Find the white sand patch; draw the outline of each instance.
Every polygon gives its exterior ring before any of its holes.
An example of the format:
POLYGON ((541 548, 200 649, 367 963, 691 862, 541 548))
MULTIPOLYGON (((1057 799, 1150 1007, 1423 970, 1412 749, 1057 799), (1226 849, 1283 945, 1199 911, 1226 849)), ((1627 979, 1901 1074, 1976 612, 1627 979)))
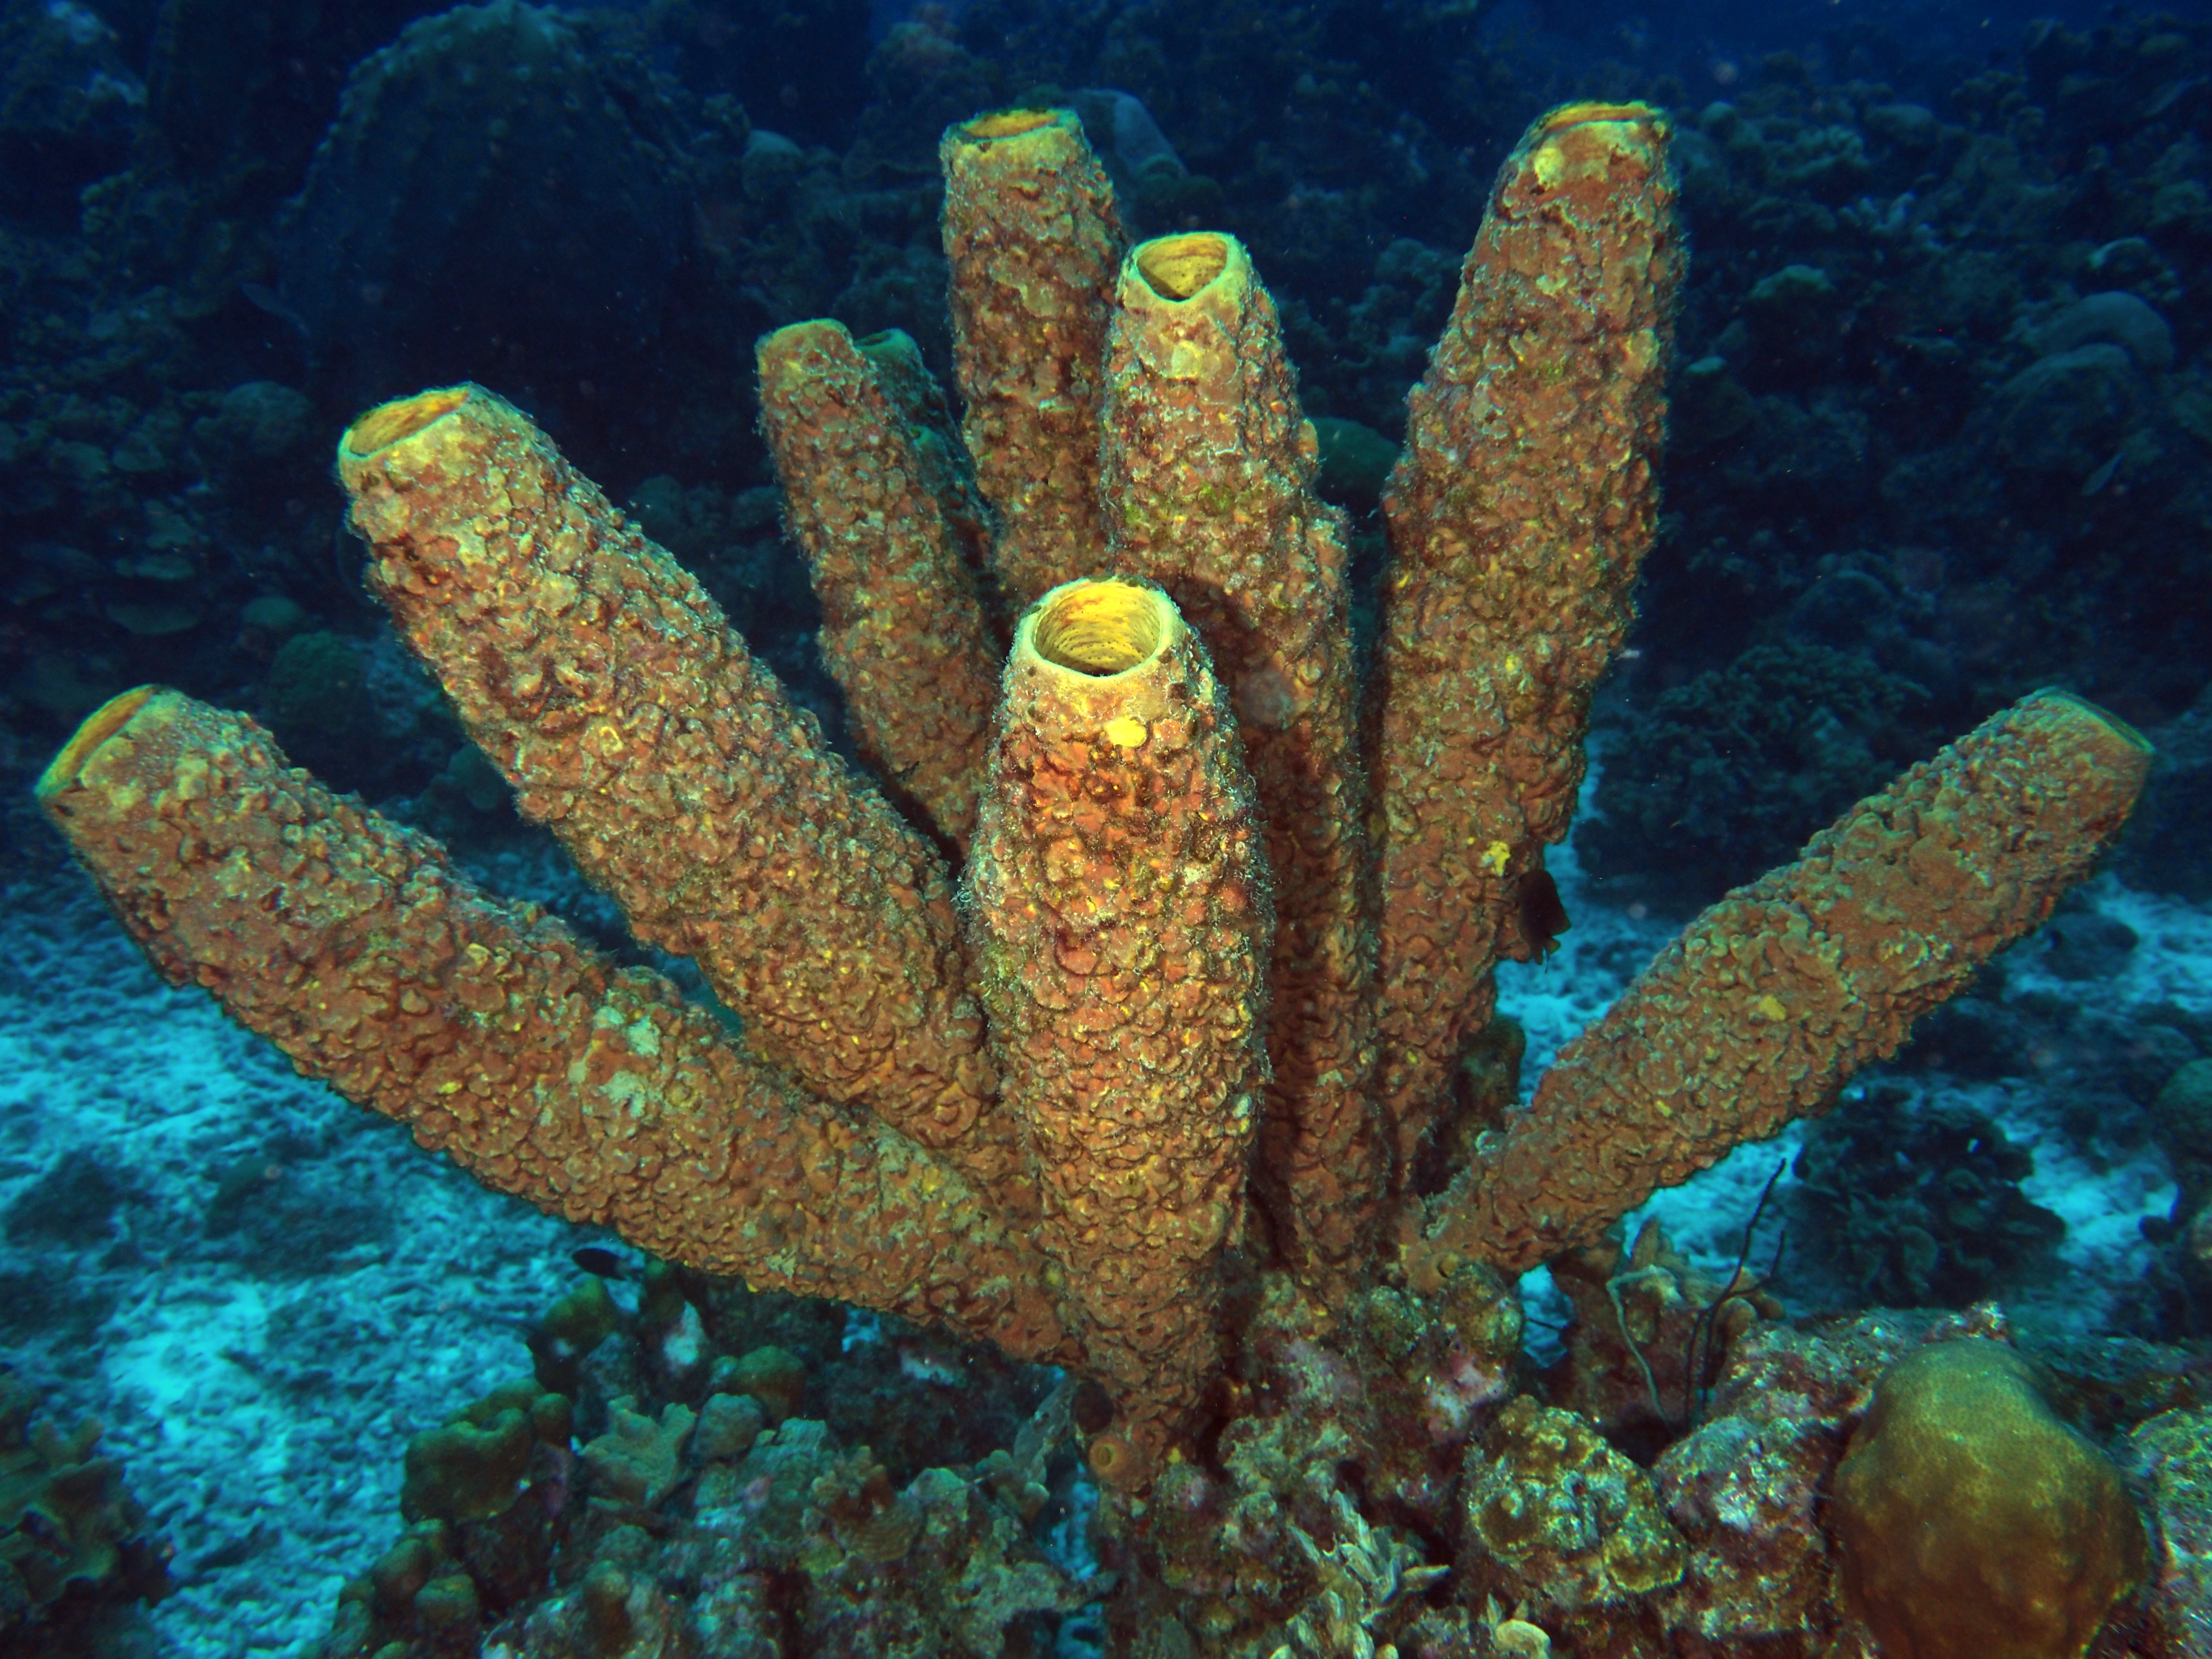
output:
POLYGON ((9 1353, 66 1425, 90 1414, 105 1425, 103 1449, 123 1459, 127 1482, 176 1549, 177 1591, 151 1614, 165 1651, 195 1659, 299 1653, 325 1631, 338 1587, 387 1547, 400 1526, 397 1501, 405 1437, 528 1368, 521 1328, 578 1277, 566 1255, 589 1236, 486 1191, 403 1133, 301 1078, 263 1042, 232 1024, 206 995, 163 987, 120 929, 82 892, 57 899, 49 889, 8 896, 0 935, 0 1215, 72 1150, 94 1156, 131 1194, 91 1237, 11 1239, 18 1322, 26 1288, 56 1281, 98 1307, 89 1330, 8 1331, 9 1353), (275 1181, 299 1184, 311 1210, 325 1194, 382 1217, 374 1236, 317 1258, 313 1273, 233 1238, 209 1238, 203 1221, 222 1172, 264 1156, 273 1138, 284 1142, 275 1181))

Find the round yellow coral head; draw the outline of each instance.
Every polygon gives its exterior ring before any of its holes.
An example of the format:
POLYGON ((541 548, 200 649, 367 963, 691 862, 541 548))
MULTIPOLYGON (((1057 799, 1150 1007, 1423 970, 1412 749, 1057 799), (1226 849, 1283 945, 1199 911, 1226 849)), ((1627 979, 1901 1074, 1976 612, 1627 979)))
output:
POLYGON ((2145 1528, 2123 1474, 2101 1449, 2064 1423, 2043 1396, 2035 1368, 2005 1343, 1970 1337, 1917 1349, 1886 1370, 1836 1477, 1831 1517, 1839 1549, 1839 1583, 1846 1607, 1873 1629, 1883 1652, 1925 1659, 2077 1659, 2150 1566, 2145 1528))

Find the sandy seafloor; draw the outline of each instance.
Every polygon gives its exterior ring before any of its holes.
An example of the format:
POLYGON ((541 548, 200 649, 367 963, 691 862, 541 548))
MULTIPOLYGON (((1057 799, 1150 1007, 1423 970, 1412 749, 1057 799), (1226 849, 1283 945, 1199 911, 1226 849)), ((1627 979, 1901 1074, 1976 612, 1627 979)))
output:
MULTIPOLYGON (((520 1328, 577 1277, 568 1251, 594 1237, 485 1191, 388 1123, 298 1078, 272 1048, 231 1024, 204 994, 165 988, 74 872, 57 872, 0 891, 0 1218, 9 1247, 0 1264, 0 1347, 69 1422, 96 1415, 133 1488, 175 1547, 176 1591, 151 1615, 161 1651, 182 1656, 295 1655, 325 1630, 336 1591, 392 1540, 404 1439, 529 1365, 520 1328), (52 1172, 76 1154, 76 1186, 98 1198, 73 1234, 52 1172), (204 1218, 227 1182, 228 1231, 210 1238, 204 1218)), ((2094 1329, 2150 1259, 2136 1223, 2170 1205, 2172 1188, 2155 1152, 2103 1151, 2086 1158, 2057 1134, 2057 1103, 2031 1078, 1960 1089, 2037 1157, 2027 1194, 2068 1221, 2058 1271, 2007 1305, 2094 1329)), ((1504 971, 1502 1006, 1528 1028, 1530 1081, 1562 1042, 1601 1011, 1671 932, 1671 924, 1594 898, 1565 848, 1553 859, 1574 925, 1549 963, 1504 971)), ((2088 897, 2141 936, 2121 972, 2058 988, 2111 1016, 2160 1001, 2212 1012, 2212 914, 2127 890, 2100 877, 2088 897)), ((1693 1256, 1725 1275, 1761 1183, 1796 1145, 1796 1131, 1737 1155, 1650 1206, 1693 1256)), ((543 900, 564 882, 541 866, 506 872, 543 900)), ((2023 946, 2006 994, 2048 988, 2023 946)), ((1546 1299, 1541 1273, 1528 1286, 1536 1308, 1546 1299)))

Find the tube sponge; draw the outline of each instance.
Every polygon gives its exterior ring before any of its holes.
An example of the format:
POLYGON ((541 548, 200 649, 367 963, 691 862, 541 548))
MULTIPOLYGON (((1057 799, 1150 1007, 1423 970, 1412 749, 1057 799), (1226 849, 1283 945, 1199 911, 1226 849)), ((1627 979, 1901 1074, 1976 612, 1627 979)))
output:
POLYGON ((1028 1204, 1011 1135, 986 1108, 994 1087, 965 969, 949 876, 934 847, 833 752, 691 575, 633 527, 518 410, 479 387, 460 385, 386 404, 360 418, 340 440, 337 465, 354 526, 374 550, 369 576, 410 645, 440 678, 465 731, 517 789, 523 814, 551 828, 588 878, 618 901, 640 939, 696 958, 713 989, 744 1019, 748 1046, 816 1095, 871 1109, 886 1123, 967 1169, 1017 1216, 1028 1204))
POLYGON ((1204 649, 1165 593, 1149 584, 1112 580, 1070 582, 1051 591, 1021 619, 1006 671, 1001 712, 965 893, 982 994, 1007 1091, 1038 1174, 1043 1208, 1040 1240, 1061 1268, 1067 1313, 1085 1332, 1092 1372, 1115 1393, 1122 1424, 1092 1443, 1092 1468, 1115 1482, 1140 1482, 1181 1427, 1220 1358, 1215 1261, 1241 1213, 1267 1062, 1263 1042, 1267 954, 1273 923, 1256 807, 1233 720, 1204 649))
POLYGON ((1332 1300, 1354 1282, 1389 1181, 1389 1154, 1369 1086, 1375 1065, 1372 930, 1363 914, 1367 853, 1341 516, 1313 494, 1316 443, 1300 409, 1275 307, 1235 238, 1205 232, 1144 242, 1124 260, 1109 344, 1102 455, 1114 568, 1161 583, 1204 640, 1234 703, 1265 820, 1279 910, 1269 1051, 1274 1067, 1257 1171, 1270 1215, 1285 1224, 1279 1242, 1303 1280, 1332 1300))
POLYGON ((1710 907, 1644 971, 1605 1016, 1563 1048, 1528 1110, 1511 1114, 1433 1209, 1437 1220, 1407 1255, 1417 1285, 1439 1281, 1468 1257, 1518 1272, 1595 1237, 1659 1187, 1677 1184, 1735 1147, 1826 1106, 1860 1066, 1897 1052, 1915 1020, 1960 990, 1983 962, 2044 921, 2061 893, 2087 875, 2124 823, 2149 769, 2149 745, 2124 723, 2069 693, 2045 690, 2020 701, 1844 814, 1790 864, 1710 907))
POLYGON ((1024 605, 1055 584, 1093 568, 1104 538, 1098 505, 1098 422, 1113 276, 1122 254, 1122 235, 1109 182, 1073 111, 1007 109, 948 128, 939 148, 945 183, 942 238, 950 268, 955 367, 966 411, 963 428, 981 492, 1002 518, 993 558, 1009 603, 1024 605))
POLYGON ((206 988, 241 1024, 270 1040, 305 1074, 397 1121, 491 1186, 570 1219, 610 1225, 655 1256, 800 1294, 827 1295, 952 1328, 1020 1355, 1073 1357, 1040 1281, 1048 1262, 950 1164, 863 1115, 813 1099, 724 1040, 719 1022, 658 973, 617 966, 532 905, 504 903, 478 890, 427 841, 295 772, 259 726, 173 691, 149 686, 121 696, 91 715, 38 784, 39 801, 120 918, 166 978, 206 988))
POLYGON ((2114 1606, 2142 1582, 2149 1559, 2144 1527, 2116 1466, 2049 1409, 2027 1362, 2003 1343, 1976 1337, 1921 1348, 1887 1370, 1837 1475, 1833 1513, 1845 1602, 1893 1659, 2071 1659, 2085 1651, 2114 1606))
POLYGON ((1564 840, 1583 770, 1582 738, 1590 696, 1632 618, 1631 590, 1657 521, 1656 478, 1674 302, 1683 269, 1665 118, 1641 105, 1576 104, 1540 118, 1504 165, 1463 272, 1453 317, 1407 406, 1407 441, 1383 500, 1393 552, 1376 656, 1370 748, 1379 877, 1382 1091, 1406 1168, 1425 1138, 1460 1049, 1486 1023, 1494 1002, 1493 963, 1538 951, 1519 923, 1522 884, 1540 869, 1543 846, 1564 840))
POLYGON ((823 618, 817 640, 824 659, 843 690, 861 754, 923 806, 938 829, 964 848, 972 828, 999 665, 958 528, 932 488, 921 434, 911 428, 865 349, 835 320, 790 324, 757 345, 763 423, 787 497, 787 525, 805 555, 823 618))

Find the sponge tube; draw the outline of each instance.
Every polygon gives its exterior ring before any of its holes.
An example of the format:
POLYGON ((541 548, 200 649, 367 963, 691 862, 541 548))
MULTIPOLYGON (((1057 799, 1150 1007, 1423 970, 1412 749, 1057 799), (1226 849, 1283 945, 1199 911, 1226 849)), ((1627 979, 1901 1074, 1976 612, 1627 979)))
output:
POLYGON ((965 896, 994 1042, 1042 1188, 1042 1243, 1060 1265, 1070 1322, 1083 1333, 1093 1372, 1118 1398, 1121 1421, 1092 1449, 1092 1464, 1105 1479, 1142 1484, 1219 1363, 1218 1255, 1237 1224, 1267 1067, 1264 1045, 1267 951, 1273 925, 1259 824, 1233 722, 1203 650, 1164 593, 1151 585, 1114 580, 1071 582, 1048 593, 1022 618, 1005 675, 1002 709, 965 896))
POLYGON ((352 499, 352 521, 374 550, 371 575, 405 638, 441 679, 465 730, 517 788, 522 811, 558 835, 586 875, 617 899, 641 940, 696 958, 710 985, 744 1019, 748 1044, 816 1094, 860 1106, 968 1169, 1017 1214, 1031 1206, 1010 1127, 988 1109, 995 1087, 967 975, 949 877, 934 847, 837 757, 689 574, 630 525, 520 411, 479 387, 461 386, 386 404, 357 421, 339 442, 338 474, 352 499))
POLYGON ((1313 494, 1317 444, 1299 406, 1275 306, 1235 238, 1203 232, 1140 243, 1123 263, 1112 331, 1102 452, 1114 568, 1160 582, 1204 639, 1235 706, 1266 823, 1269 861, 1279 887, 1270 1052, 1273 1066, 1258 1177, 1286 1261, 1323 1299, 1335 1300, 1360 1273, 1389 1179, 1391 1151, 1374 1103, 1374 936, 1364 890, 1368 870, 1342 516, 1313 494))
POLYGON ((814 1099, 726 1042, 716 1021, 657 973, 617 967, 535 907, 494 900, 452 868, 437 846, 295 771, 252 721, 150 686, 124 695, 92 716, 40 781, 37 796, 118 915, 166 978, 208 988, 242 1024, 274 1042, 302 1073, 403 1123, 484 1182, 571 1220, 609 1225, 653 1255, 801 1294, 833 1297, 948 1327, 1021 1355, 1073 1364, 1079 1357, 1039 1284, 1047 1263, 955 1168, 865 1116, 814 1099))
POLYGON ((1526 1111, 1512 1116, 1433 1209, 1431 1227, 1407 1252, 1416 1284, 1447 1277, 1467 1257, 1516 1272, 1598 1237, 1613 1218, 1747 1142, 1826 1107, 1860 1066, 1897 1052, 1916 1019, 1961 991, 1981 963, 2042 923, 2063 891, 2084 878, 2124 823, 2149 769, 2150 745, 2125 724, 2069 693, 2046 690, 2023 699, 1850 811, 1809 844, 1799 860, 1710 907, 1639 975, 1601 1021, 1565 1046, 1526 1111))
POLYGON ((1493 965, 1541 950, 1520 925, 1522 886, 1540 871, 1543 847, 1565 838, 1583 771, 1583 740, 1590 696, 1631 621, 1631 589, 1655 530, 1673 306, 1683 265, 1662 117, 1644 106, 1575 104, 1540 118, 1505 162, 1465 267, 1453 317, 1408 404, 1407 441, 1383 500, 1393 551, 1377 651, 1369 754, 1376 790, 1370 838, 1380 850, 1381 1030, 1384 1107, 1396 1127, 1401 1170, 1412 1168, 1464 1045, 1480 1030, 1494 1006, 1493 965))

